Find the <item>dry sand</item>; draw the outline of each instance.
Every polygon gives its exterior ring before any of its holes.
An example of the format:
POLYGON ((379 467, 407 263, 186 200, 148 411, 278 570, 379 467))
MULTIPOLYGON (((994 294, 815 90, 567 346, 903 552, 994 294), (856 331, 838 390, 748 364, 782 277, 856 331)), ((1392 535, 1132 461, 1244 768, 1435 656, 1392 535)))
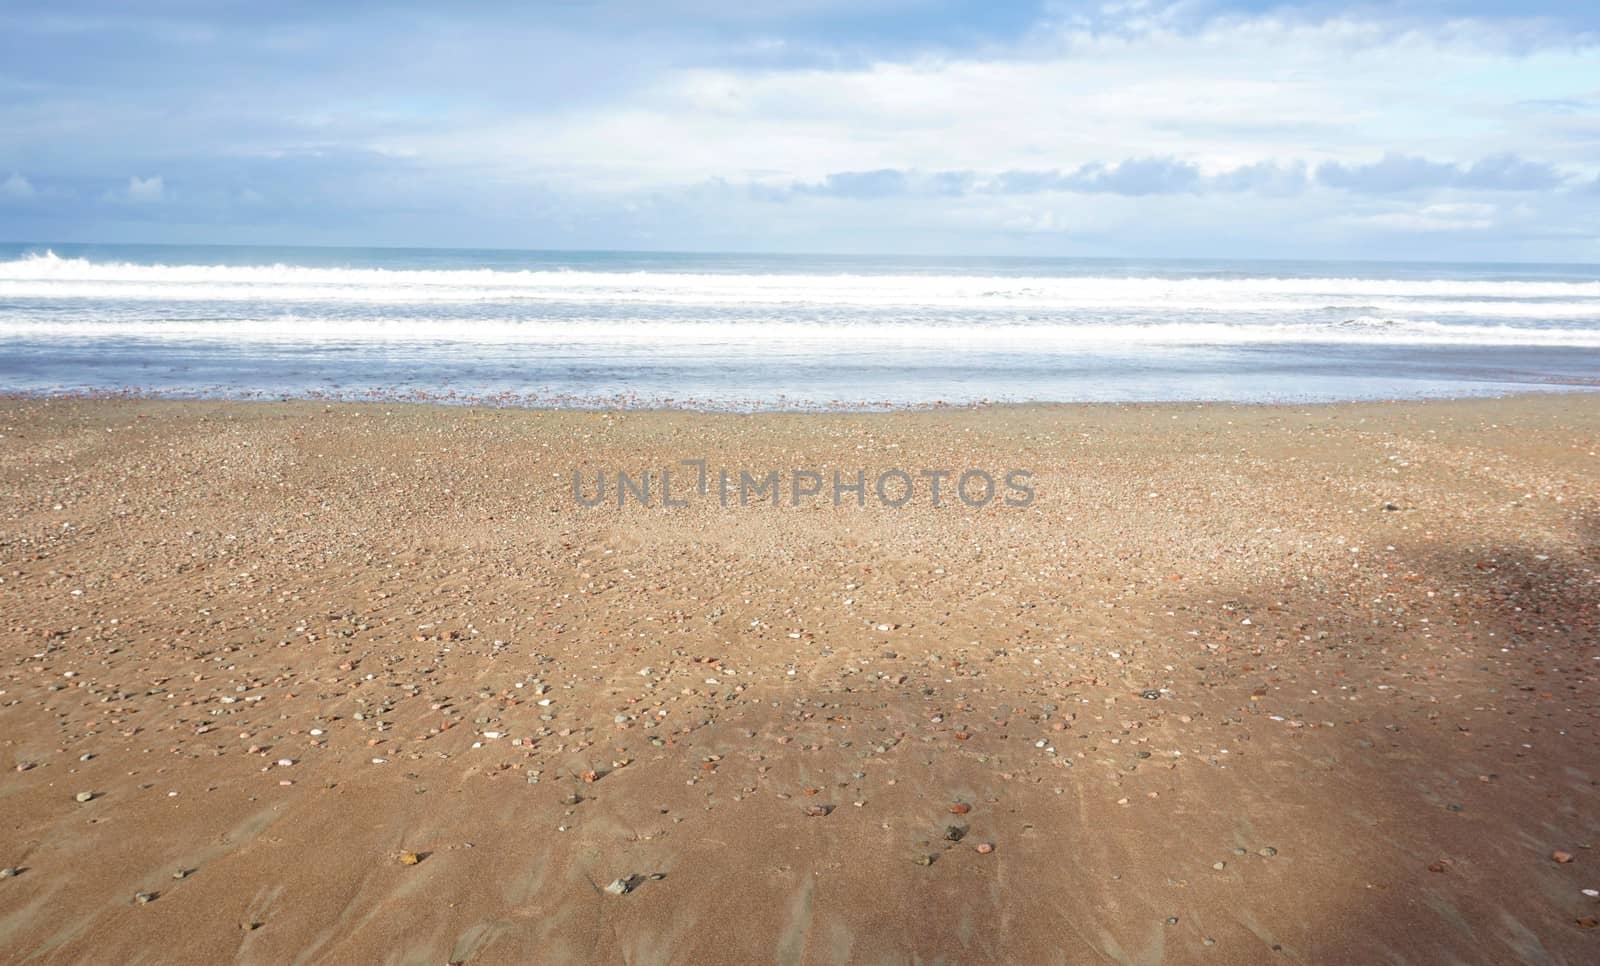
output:
POLYGON ((1600 961, 1600 884, 1596 680, 1600 664, 1600 408, 1592 396, 1329 406, 1046 407, 869 415, 721 415, 480 410, 427 406, 0 401, 0 868, 0 958, 15 962, 818 963, 1480 963, 1600 961), (690 457, 733 468, 1032 468, 1037 497, 1031 507, 724 507, 578 507, 570 473, 658 468, 690 457))

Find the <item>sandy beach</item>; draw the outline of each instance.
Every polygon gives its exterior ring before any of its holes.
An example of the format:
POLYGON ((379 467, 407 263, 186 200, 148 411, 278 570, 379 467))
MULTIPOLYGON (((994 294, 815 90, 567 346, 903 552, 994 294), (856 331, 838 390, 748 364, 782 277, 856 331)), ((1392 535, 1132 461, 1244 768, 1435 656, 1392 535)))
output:
POLYGON ((1600 961, 1600 883, 1596 684, 1600 647, 1600 405, 1583 393, 1489 400, 1323 405, 1052 406, 849 415, 550 411, 386 404, 0 400, 0 959, 10 962, 663 963, 1579 963, 1600 961), (690 491, 680 506, 575 500, 572 479, 690 467, 782 474, 777 504, 690 491), (918 484, 908 503, 789 497, 794 470, 876 477, 898 468, 918 484), (919 471, 1029 472, 1028 505, 929 498, 919 471))

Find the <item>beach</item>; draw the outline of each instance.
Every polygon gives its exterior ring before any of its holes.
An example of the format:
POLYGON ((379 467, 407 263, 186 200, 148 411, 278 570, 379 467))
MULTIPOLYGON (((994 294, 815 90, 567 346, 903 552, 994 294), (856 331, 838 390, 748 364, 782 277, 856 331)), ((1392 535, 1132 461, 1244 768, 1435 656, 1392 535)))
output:
POLYGON ((12 961, 470 962, 1582 963, 1600 958, 1595 745, 1600 633, 1600 407, 1582 393, 1467 400, 1261 405, 1193 403, 1012 406, 870 413, 723 413, 217 401, 0 399, 0 868, 0 957, 12 961), (594 499, 597 479, 655 479, 651 499, 594 499), (988 474, 999 489, 979 506, 952 490, 964 473, 988 474), (721 499, 719 470, 778 486, 721 499), (1007 503, 1006 474, 1017 469, 1031 496, 1007 503), (924 471, 949 472, 938 506, 924 471))

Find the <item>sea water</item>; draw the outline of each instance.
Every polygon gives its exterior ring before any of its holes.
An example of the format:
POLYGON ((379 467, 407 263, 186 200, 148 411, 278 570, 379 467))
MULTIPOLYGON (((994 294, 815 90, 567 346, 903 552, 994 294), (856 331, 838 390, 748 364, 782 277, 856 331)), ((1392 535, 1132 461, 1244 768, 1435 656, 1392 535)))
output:
POLYGON ((1600 267, 1565 265, 1122 260, 10 244, 0 246, 0 392, 239 398, 436 399, 473 403, 572 406, 664 406, 741 409, 865 408, 989 402, 1124 400, 1304 401, 1484 394, 1600 387, 1600 267))

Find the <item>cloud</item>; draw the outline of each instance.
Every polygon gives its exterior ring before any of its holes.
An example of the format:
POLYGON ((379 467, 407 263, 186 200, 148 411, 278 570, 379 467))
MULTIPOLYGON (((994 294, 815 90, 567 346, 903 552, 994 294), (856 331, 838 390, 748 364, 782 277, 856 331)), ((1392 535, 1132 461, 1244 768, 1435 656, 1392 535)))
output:
POLYGON ((1113 163, 1091 162, 1069 172, 1003 172, 997 179, 1000 190, 1007 193, 1032 193, 1051 190, 1136 196, 1185 193, 1202 194, 1211 193, 1258 192, 1273 194, 1294 194, 1307 185, 1306 164, 1299 161, 1262 161, 1208 172, 1201 164, 1169 157, 1133 159, 1113 163))
POLYGON ((130 176, 125 187, 118 191, 107 192, 104 198, 108 201, 135 204, 150 204, 164 201, 167 195, 163 177, 158 175, 149 177, 130 176))
POLYGON ((656 6, 633 0, 453 9, 411 1, 387 6, 383 17, 356 17, 301 0, 276 6, 164 4, 158 17, 105 0, 18 0, 0 13, 0 170, 34 171, 32 204, 10 203, 8 233, 43 237, 272 241, 610 247, 877 248, 1142 253, 1190 242, 1208 253, 1219 235, 1270 255, 1364 251, 1364 240, 1401 247, 1408 231, 1436 246, 1482 235, 1484 246, 1573 260, 1600 259, 1600 97, 1595 80, 1600 10, 1557 0, 1419 0, 1397 15, 1391 5, 1295 0, 1054 0, 1006 4, 969 0, 672 0, 656 6), (1509 197, 1535 207, 1554 241, 1527 248, 1526 230, 1500 216, 1494 228, 1446 235, 1436 225, 1488 217, 1449 205, 1500 205, 1509 197))
POLYGON ((1509 152, 1484 158, 1462 172, 1457 182, 1458 187, 1491 190, 1508 190, 1523 191, 1552 189, 1562 185, 1568 179, 1549 164, 1524 160, 1509 152))
POLYGON ((1096 162, 1085 165, 1066 177, 1064 187, 1068 190, 1091 192, 1107 192, 1125 195, 1165 194, 1193 190, 1200 185, 1203 176, 1194 164, 1171 159, 1153 158, 1123 161, 1109 167, 1096 162))
POLYGON ((1388 212, 1354 218, 1352 221, 1361 225, 1390 231, 1434 233, 1439 232, 1464 232, 1485 231, 1496 227, 1498 210, 1495 206, 1481 203, 1441 203, 1422 206, 1412 210, 1388 212))
POLYGON ((1501 153, 1469 164, 1435 161, 1419 157, 1387 156, 1375 162, 1355 165, 1323 164, 1312 178, 1310 166, 1302 160, 1266 161, 1211 170, 1197 162, 1168 157, 1127 159, 1114 162, 1094 161, 1066 170, 1007 170, 990 174, 968 171, 924 172, 894 169, 833 173, 816 182, 796 182, 786 186, 760 183, 750 186, 756 198, 777 202, 798 195, 870 200, 902 196, 957 197, 980 195, 1029 195, 1053 192, 1120 195, 1129 197, 1247 193, 1286 197, 1316 185, 1360 194, 1375 195, 1457 189, 1492 191, 1543 191, 1568 185, 1570 177, 1552 166, 1501 153))
POLYGON ((1057 191, 1088 193, 1103 193, 1133 196, 1203 191, 1206 187, 1205 179, 1196 164, 1171 158, 1147 158, 1108 163, 1094 161, 1066 171, 1003 171, 991 182, 992 190, 1007 194, 1032 194, 1057 191))
POLYGON ((793 186, 793 192, 840 198, 863 199, 883 198, 906 193, 910 182, 906 172, 890 169, 880 169, 875 171, 842 172, 830 174, 818 184, 793 186))
POLYGON ((1304 161, 1279 162, 1273 161, 1264 161, 1237 167, 1211 176, 1208 181, 1216 192, 1254 192, 1270 196, 1295 194, 1305 189, 1309 183, 1308 166, 1304 161))
POLYGON ((1416 157, 1391 154, 1376 162, 1363 165, 1349 165, 1333 162, 1323 164, 1316 171, 1317 180, 1324 185, 1358 192, 1379 194, 1443 188, 1459 188, 1498 191, 1546 190, 1562 185, 1566 178, 1550 164, 1526 161, 1512 154, 1499 154, 1482 159, 1468 167, 1416 157))
POLYGON ((36 192, 32 184, 26 177, 19 173, 13 172, 4 181, 0 181, 0 196, 16 200, 24 200, 33 198, 36 192))

